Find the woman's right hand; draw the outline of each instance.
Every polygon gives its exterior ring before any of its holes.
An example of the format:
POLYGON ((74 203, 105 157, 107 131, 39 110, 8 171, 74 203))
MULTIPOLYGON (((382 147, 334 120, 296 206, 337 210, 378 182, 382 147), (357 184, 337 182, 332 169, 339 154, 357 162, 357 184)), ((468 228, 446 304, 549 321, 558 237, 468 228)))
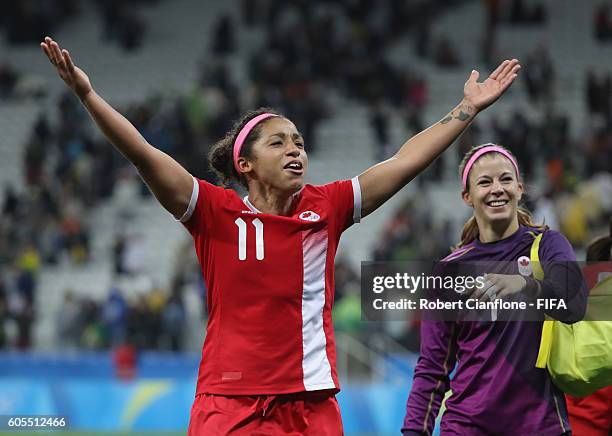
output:
POLYGON ((469 298, 471 298, 486 302, 516 294, 524 290, 527 285, 527 281, 523 276, 516 274, 512 275, 502 274, 492 274, 488 273, 483 277, 485 278, 483 287, 475 287, 462 294, 469 298))
POLYGON ((46 37, 44 42, 41 42, 41 47, 50 61, 55 67, 59 76, 74 93, 82 100, 91 92, 93 88, 87 75, 79 68, 75 66, 67 49, 60 49, 59 45, 51 37, 46 37))

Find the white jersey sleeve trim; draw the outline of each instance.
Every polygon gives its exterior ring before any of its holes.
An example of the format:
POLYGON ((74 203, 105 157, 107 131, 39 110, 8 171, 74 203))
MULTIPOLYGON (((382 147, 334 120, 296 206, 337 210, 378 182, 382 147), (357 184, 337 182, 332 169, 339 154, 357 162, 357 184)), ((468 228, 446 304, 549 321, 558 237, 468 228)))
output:
POLYGON ((351 179, 353 191, 354 200, 353 221, 355 223, 359 223, 361 219, 362 206, 361 197, 361 190, 359 181, 357 176, 351 179))
POLYGON ((184 223, 190 219, 196 206, 199 194, 199 185, 195 177, 193 177, 193 187, 191 196, 189 204, 187 209, 181 218, 176 221, 184 223))

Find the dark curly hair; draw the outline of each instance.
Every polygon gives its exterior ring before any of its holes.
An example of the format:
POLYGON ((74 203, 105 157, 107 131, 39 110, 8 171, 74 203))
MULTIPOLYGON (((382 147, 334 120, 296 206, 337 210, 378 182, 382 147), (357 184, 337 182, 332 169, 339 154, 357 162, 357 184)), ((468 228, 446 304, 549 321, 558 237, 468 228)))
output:
MULTIPOLYGON (((241 129, 253 118, 264 113, 271 113, 283 117, 285 116, 271 108, 262 107, 255 110, 247 112, 242 118, 235 122, 231 130, 227 132, 224 138, 220 140, 212 146, 208 154, 208 161, 211 168, 221 181, 224 186, 229 186, 233 182, 238 182, 245 187, 248 188, 246 177, 235 170, 233 159, 233 149, 234 143, 241 129)), ((254 127, 246 138, 240 153, 240 157, 252 158, 252 146, 259 138, 262 125, 268 120, 264 120, 254 127)))

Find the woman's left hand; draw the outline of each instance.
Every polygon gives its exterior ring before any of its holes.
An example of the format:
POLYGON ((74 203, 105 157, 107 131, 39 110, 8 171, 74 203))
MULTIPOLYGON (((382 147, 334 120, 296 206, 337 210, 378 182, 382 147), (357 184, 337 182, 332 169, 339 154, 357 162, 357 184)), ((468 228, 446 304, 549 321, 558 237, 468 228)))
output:
POLYGON ((485 274, 485 279, 483 288, 478 290, 472 294, 471 298, 479 298, 480 301, 484 301, 493 300, 506 297, 521 292, 526 287, 527 283, 526 279, 520 275, 490 274, 485 274))
POLYGON ((474 69, 464 87, 464 102, 475 107, 479 111, 483 110, 498 99, 514 81, 521 67, 517 59, 503 61, 487 79, 479 84, 478 80, 480 74, 474 69))

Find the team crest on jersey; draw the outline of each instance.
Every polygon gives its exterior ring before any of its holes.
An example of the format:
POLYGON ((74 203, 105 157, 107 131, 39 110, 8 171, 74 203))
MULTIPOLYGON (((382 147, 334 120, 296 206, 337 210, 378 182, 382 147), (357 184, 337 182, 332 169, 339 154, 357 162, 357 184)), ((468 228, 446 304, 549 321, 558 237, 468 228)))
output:
POLYGON ((310 221, 315 222, 319 220, 320 216, 316 213, 312 211, 304 211, 306 212, 302 212, 299 216, 299 218, 306 221, 310 221))
POLYGON ((531 276, 532 272, 532 267, 531 262, 529 257, 525 256, 521 256, 517 261, 518 269, 520 275, 525 276, 531 276))

